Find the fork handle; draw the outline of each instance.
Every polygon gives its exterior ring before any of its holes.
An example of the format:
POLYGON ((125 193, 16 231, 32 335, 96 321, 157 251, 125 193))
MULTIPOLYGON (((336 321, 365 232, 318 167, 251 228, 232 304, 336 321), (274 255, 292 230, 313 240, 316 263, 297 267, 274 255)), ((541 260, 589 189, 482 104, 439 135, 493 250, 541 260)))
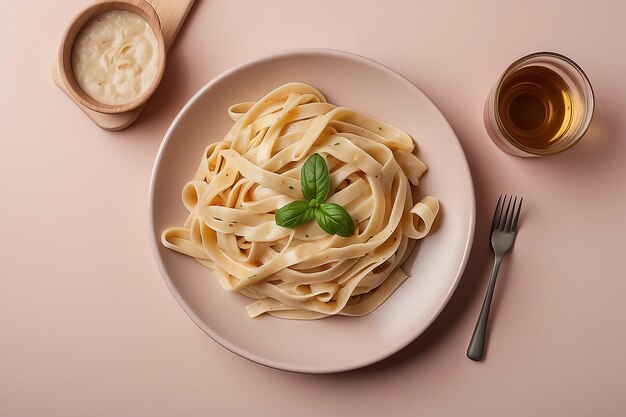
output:
POLYGON ((486 332, 491 304, 495 288, 497 275, 503 258, 495 256, 494 264, 482 308, 468 347, 467 352, 467 357, 472 360, 477 361, 481 360, 484 356, 486 332))

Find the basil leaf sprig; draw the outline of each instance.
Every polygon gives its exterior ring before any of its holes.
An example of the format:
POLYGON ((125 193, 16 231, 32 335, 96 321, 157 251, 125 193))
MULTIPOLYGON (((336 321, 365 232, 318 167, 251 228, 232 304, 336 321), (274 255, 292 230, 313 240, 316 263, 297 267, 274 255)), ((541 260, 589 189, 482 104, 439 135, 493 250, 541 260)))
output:
POLYGON ((316 219, 317 223, 325 232, 345 237, 352 236, 355 230, 354 222, 348 212, 341 205, 334 203, 324 203, 328 196, 330 189, 330 176, 327 164, 319 154, 315 153, 306 160, 301 170, 301 191, 306 200, 296 200, 278 209, 275 214, 275 221, 278 226, 289 228, 295 228, 316 219))

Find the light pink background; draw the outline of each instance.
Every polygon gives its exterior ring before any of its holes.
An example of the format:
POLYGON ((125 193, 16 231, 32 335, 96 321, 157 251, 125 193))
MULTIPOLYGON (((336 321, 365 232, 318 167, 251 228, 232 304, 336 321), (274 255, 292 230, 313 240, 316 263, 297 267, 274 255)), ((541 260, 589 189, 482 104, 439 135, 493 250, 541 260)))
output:
POLYGON ((2 109, 0 143, 0 416, 246 416, 370 415, 409 416, 622 416, 626 414, 626 304, 623 300, 626 289, 626 142, 626 59, 623 53, 625 3, 621 2, 522 1, 306 2, 198 0, 172 49, 163 83, 139 120, 124 132, 110 133, 99 129, 50 81, 50 67, 66 23, 87 2, 79 0, 39 1, 5 3, 0 19, 0 85, 2 109), (190 96, 215 75, 232 66, 274 51, 302 47, 331 47, 361 54, 391 67, 421 87, 444 112, 463 144, 473 173, 477 195, 477 229, 474 247, 465 275, 445 311, 419 339, 397 355, 368 368, 344 374, 320 376, 292 374, 261 367, 233 355, 210 340, 180 309, 159 276, 148 245, 147 198, 150 171, 160 140, 173 117, 190 96), (598 107, 591 130, 583 141, 565 154, 549 159, 519 159, 500 152, 485 135, 481 115, 485 95, 504 67, 522 54, 549 49, 569 55, 585 69, 595 88, 598 107), (482 299, 491 262, 487 233, 494 202, 501 191, 525 196, 524 218, 515 248, 503 265, 496 295, 486 362, 475 363, 465 359, 465 351, 482 299))

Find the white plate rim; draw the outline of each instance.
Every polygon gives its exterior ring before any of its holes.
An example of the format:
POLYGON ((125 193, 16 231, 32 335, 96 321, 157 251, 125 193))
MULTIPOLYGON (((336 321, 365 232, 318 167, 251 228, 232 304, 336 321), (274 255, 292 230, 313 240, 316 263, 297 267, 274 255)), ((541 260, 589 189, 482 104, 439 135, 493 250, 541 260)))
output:
POLYGON ((472 175, 463 149, 455 132, 437 105, 418 87, 405 77, 388 67, 372 59, 350 52, 327 48, 298 48, 268 54, 227 69, 212 79, 197 91, 185 104, 177 114, 166 131, 157 152, 151 173, 148 200, 148 226, 152 253, 164 282, 182 310, 202 331, 222 347, 242 358, 273 369, 298 373, 323 374, 343 372, 364 367, 381 361, 400 351, 418 338, 434 321, 445 307, 456 289, 466 267, 471 250, 475 231, 476 213, 475 192, 472 175), (407 336, 404 342, 369 358, 342 366, 324 367, 298 366, 286 364, 259 356, 254 353, 234 345, 206 326, 180 294, 169 275, 158 252, 158 243, 161 237, 154 234, 153 200, 155 188, 155 178, 162 158, 163 152, 181 120, 200 96, 215 85, 232 74, 269 61, 294 57, 299 55, 318 55, 343 58, 353 60, 365 65, 373 66, 398 80, 431 103, 440 116, 446 127, 455 139, 454 144, 463 156, 463 168, 469 179, 470 192, 469 217, 467 236, 462 259, 450 288, 438 307, 423 325, 407 336))

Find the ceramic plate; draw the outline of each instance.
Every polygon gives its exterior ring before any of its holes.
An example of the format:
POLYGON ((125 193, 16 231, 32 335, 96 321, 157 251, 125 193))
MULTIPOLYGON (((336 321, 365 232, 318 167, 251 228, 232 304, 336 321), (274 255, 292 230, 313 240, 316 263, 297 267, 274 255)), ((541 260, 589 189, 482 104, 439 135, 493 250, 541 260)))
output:
POLYGON ((270 56, 239 66, 220 75, 203 87, 181 110, 166 133, 157 155, 152 176, 149 206, 153 248, 160 271, 171 292, 186 313, 210 337, 228 350, 257 363, 284 370, 312 373, 325 373, 349 370, 376 362, 398 351, 417 337, 433 322, 453 293, 465 267, 473 238, 475 214, 474 190, 468 165, 459 142, 444 116, 424 93, 409 81, 383 65, 357 55, 331 50, 298 50, 270 56), (222 289, 212 272, 192 259, 164 248, 160 243, 160 235, 165 228, 183 223, 187 213, 181 201, 181 188, 194 174, 201 155, 208 143, 221 139, 232 125, 226 110, 233 103, 257 100, 272 89, 291 81, 306 82, 318 88, 331 103, 356 109, 407 131, 417 141, 419 156, 430 168, 420 184, 420 194, 434 196, 440 200, 441 212, 430 235, 416 246, 404 269, 411 276, 381 307, 365 317, 333 317, 311 321, 282 320, 269 316, 249 319, 244 308, 250 300, 237 293, 230 293, 222 289))

